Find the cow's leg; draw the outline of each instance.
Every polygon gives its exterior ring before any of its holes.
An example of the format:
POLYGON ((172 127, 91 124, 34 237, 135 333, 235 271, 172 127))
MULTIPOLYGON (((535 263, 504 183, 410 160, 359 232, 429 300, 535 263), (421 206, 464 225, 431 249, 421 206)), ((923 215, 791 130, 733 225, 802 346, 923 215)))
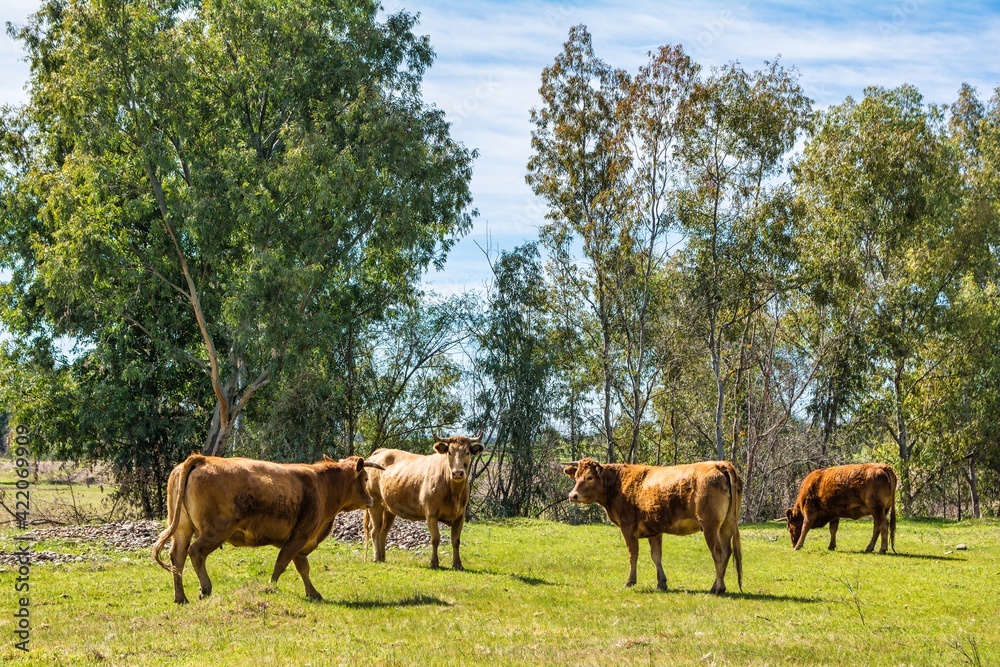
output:
POLYGON ((880 553, 886 553, 888 547, 887 542, 888 528, 886 515, 884 509, 875 507, 872 512, 873 520, 873 534, 870 542, 865 551, 867 553, 872 552, 880 534, 882 538, 880 553))
POLYGON ((706 542, 711 554, 716 567, 716 578, 715 582, 710 590, 712 594, 722 595, 726 590, 724 578, 730 552, 728 544, 724 546, 719 530, 719 526, 705 525, 703 529, 706 542))
POLYGON ((286 569, 288 565, 299 553, 306 543, 306 537, 297 535, 293 532, 290 538, 281 548, 275 563, 270 581, 271 585, 275 585, 281 575, 286 569))
POLYGON ((309 577, 310 567, 306 554, 298 553, 293 560, 295 566, 303 581, 305 588, 305 594, 308 599, 321 600, 322 596, 314 587, 309 577))
POLYGON ((639 548, 639 542, 638 538, 622 532, 629 552, 630 568, 630 573, 625 585, 627 588, 635 585, 637 578, 637 563, 639 548))
POLYGON ((453 558, 453 562, 452 566, 454 570, 464 570, 460 555, 460 538, 464 523, 464 513, 454 521, 451 526, 451 539, 453 558))
POLYGON ((799 538, 797 542, 794 547, 794 550, 799 550, 803 546, 807 533, 811 529, 812 525, 812 520, 807 514, 803 519, 802 527, 799 538))
POLYGON ((182 574, 188 554, 188 549, 191 541, 192 533, 190 528, 181 523, 173 535, 170 551, 170 558, 173 568, 173 578, 174 602, 180 604, 188 603, 183 586, 182 574))
POLYGON ((206 563, 207 556, 220 547, 226 541, 227 536, 220 537, 206 532, 200 535, 190 546, 189 553, 192 565, 199 579, 200 585, 200 597, 205 598, 212 594, 212 584, 207 572, 206 563))
POLYGON ((427 521, 428 529, 431 537, 432 553, 430 564, 430 569, 437 569, 439 565, 438 549, 440 541, 440 536, 437 518, 432 516, 428 516, 427 521))
POLYGON ((657 589, 667 591, 667 583, 665 574, 662 565, 662 534, 648 538, 650 549, 651 558, 656 568, 657 574, 657 589))
POLYGON ((382 518, 381 529, 376 540, 379 556, 375 559, 380 562, 384 562, 386 558, 387 538, 396 517, 395 515, 385 509, 382 514, 382 518))
POLYGON ((369 531, 369 536, 373 543, 373 557, 375 562, 384 562, 385 557, 384 550, 384 543, 380 542, 382 527, 384 516, 384 509, 378 499, 375 499, 372 507, 368 509, 365 513, 366 522, 365 526, 369 531))
POLYGON ((830 542, 828 548, 830 550, 836 550, 836 535, 839 528, 839 518, 833 518, 830 522, 829 526, 830 532, 830 542))

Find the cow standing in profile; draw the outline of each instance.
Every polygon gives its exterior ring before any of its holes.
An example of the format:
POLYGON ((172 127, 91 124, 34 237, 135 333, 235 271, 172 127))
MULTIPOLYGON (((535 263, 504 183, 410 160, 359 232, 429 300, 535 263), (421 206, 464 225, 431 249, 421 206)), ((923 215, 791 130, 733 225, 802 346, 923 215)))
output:
POLYGON ((895 497, 898 477, 889 465, 877 463, 836 466, 812 471, 804 479, 794 506, 787 509, 785 518, 794 550, 801 548, 810 529, 829 525, 831 538, 828 549, 836 549, 836 536, 840 518, 858 519, 865 516, 873 516, 873 535, 865 551, 871 553, 877 540, 881 534, 881 554, 887 553, 887 538, 892 544, 893 553, 896 522, 895 497))
POLYGON ((310 581, 307 556, 329 535, 336 513, 369 507, 373 502, 365 487, 367 480, 366 468, 379 468, 355 455, 339 463, 328 458, 313 464, 283 464, 247 459, 191 455, 170 473, 167 492, 168 526, 159 536, 151 552, 159 565, 173 574, 174 602, 188 602, 183 588, 182 571, 188 554, 199 579, 201 598, 210 595, 213 588, 206 569, 206 557, 227 542, 237 547, 272 545, 280 548, 270 581, 274 584, 292 561, 304 582, 306 596, 313 599, 323 598, 310 581), (170 566, 161 560, 160 553, 171 536, 170 566))
POLYGON ((576 503, 598 503, 605 509, 611 522, 620 528, 629 551, 630 573, 625 585, 632 586, 636 583, 636 569, 640 539, 649 539, 651 557, 657 569, 657 588, 667 590, 666 576, 662 566, 662 534, 686 535, 702 531, 716 566, 716 578, 710 593, 722 595, 726 589, 724 579, 730 556, 735 560, 740 587, 742 591, 742 556, 738 524, 742 497, 743 483, 732 464, 724 460, 667 467, 620 464, 599 464, 594 458, 566 464, 564 472, 576 481, 568 499, 576 503))
POLYGON ((367 489, 374 501, 364 516, 365 539, 374 541, 374 557, 376 562, 384 562, 387 536, 396 517, 414 521, 426 521, 431 538, 432 550, 430 566, 433 570, 439 567, 438 547, 440 542, 439 522, 451 527, 452 567, 456 570, 463 570, 460 554, 460 539, 470 494, 469 479, 472 458, 483 451, 482 434, 471 438, 462 435, 445 438, 434 436, 433 455, 420 455, 394 449, 377 449, 368 459, 385 469, 369 476, 367 489))

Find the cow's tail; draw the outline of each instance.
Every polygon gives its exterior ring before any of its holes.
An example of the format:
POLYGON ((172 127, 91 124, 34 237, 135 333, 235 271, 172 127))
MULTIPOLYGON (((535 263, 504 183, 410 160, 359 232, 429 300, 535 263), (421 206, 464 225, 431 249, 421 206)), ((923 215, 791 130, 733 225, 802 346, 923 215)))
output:
POLYGON ((174 533, 179 525, 181 509, 185 496, 188 476, 195 467, 205 461, 204 456, 192 454, 182 464, 175 496, 171 499, 168 495, 168 527, 160 533, 152 549, 153 558, 162 568, 176 574, 176 569, 172 562, 169 566, 160 557, 163 547, 174 533))
POLYGON ((890 480, 892 491, 891 497, 892 497, 890 510, 889 525, 890 542, 893 553, 897 553, 895 547, 894 542, 896 527, 896 501, 897 477, 894 471, 890 467, 890 480))
POLYGON ((739 529, 739 524, 743 491, 743 482, 733 466, 730 464, 722 468, 730 487, 730 504, 725 521, 732 527, 731 549, 737 570, 739 588, 742 594, 742 560, 741 539, 739 529))

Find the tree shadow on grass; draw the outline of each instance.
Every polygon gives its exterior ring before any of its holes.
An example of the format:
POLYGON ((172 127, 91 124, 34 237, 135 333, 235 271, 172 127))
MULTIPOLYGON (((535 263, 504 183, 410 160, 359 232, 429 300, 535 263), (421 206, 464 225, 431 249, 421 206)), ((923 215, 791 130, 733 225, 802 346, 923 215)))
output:
MULTIPOLYGON (((823 598, 812 596, 778 595, 766 593, 752 593, 732 591, 728 591, 720 597, 726 599, 756 600, 767 602, 788 602, 817 603, 824 602, 823 598)), ((654 589, 647 589, 635 590, 637 594, 652 595, 677 594, 700 594, 713 597, 719 597, 706 590, 690 590, 674 588, 670 588, 665 591, 654 589)))
POLYGON ((552 582, 538 577, 506 572, 500 572, 495 570, 483 569, 465 568, 464 572, 472 574, 481 574, 512 578, 520 582, 530 586, 547 585, 556 585, 552 582))
POLYGON ((352 609, 365 609, 388 608, 418 606, 451 606, 452 603, 435 596, 419 594, 415 594, 409 597, 398 600, 347 600, 343 601, 327 600, 319 601, 322 603, 335 605, 352 609))
POLYGON ((885 554, 894 558, 901 558, 922 559, 931 560, 954 561, 964 562, 968 558, 945 555, 921 554, 903 553, 897 553, 893 554, 885 554))
POLYGON ((534 577, 518 574, 509 574, 510 577, 530 586, 547 585, 554 585, 553 583, 542 578, 534 577))

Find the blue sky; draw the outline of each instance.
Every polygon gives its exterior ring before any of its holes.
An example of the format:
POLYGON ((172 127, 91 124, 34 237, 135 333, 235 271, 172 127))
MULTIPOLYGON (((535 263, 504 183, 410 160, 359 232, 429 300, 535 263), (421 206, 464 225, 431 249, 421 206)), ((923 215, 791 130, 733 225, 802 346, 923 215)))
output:
MULTIPOLYGON (((425 99, 447 111, 456 139, 480 151, 472 184, 479 215, 474 230, 456 246, 443 272, 431 271, 424 280, 428 288, 444 294, 482 288, 489 271, 479 246, 508 249, 535 237, 546 212, 523 180, 530 149, 529 109, 537 104, 540 73, 562 48, 570 26, 582 22, 590 28, 597 54, 611 65, 634 71, 647 60, 647 52, 663 44, 680 44, 705 68, 738 59, 745 67, 757 67, 779 55, 785 65, 798 68, 803 86, 819 108, 842 101, 848 95, 859 97, 867 85, 893 87, 906 82, 917 86, 929 102, 952 102, 962 81, 970 83, 988 98, 1000 81, 1000 2, 942 3, 925 0, 801 3, 772 0, 765 2, 716 1, 698 2, 635 0, 628 2, 571 1, 384 0, 387 11, 407 10, 420 13, 418 32, 429 35, 438 57, 425 79, 425 99)), ((4 35, 0 48, 0 103, 22 103, 27 70, 19 46, 4 35)), ((0 0, 3 20, 21 24, 37 4, 36 0, 0 0)))

